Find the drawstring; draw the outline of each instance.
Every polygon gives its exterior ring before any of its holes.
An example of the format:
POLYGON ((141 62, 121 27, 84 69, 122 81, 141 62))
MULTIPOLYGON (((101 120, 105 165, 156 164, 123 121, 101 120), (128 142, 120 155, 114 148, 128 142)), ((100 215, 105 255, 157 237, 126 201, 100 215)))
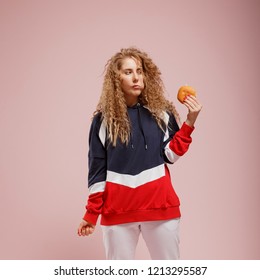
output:
POLYGON ((130 144, 132 149, 134 149, 133 138, 131 131, 130 133, 130 144))
POLYGON ((138 119, 142 134, 144 139, 145 145, 145 150, 149 149, 148 148, 146 137, 144 132, 141 118, 140 105, 141 104, 137 103, 138 115, 138 119))

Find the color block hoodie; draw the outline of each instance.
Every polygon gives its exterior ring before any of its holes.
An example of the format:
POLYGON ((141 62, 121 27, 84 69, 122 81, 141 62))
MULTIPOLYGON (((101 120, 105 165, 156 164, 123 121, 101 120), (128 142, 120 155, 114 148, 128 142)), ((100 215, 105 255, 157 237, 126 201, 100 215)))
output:
POLYGON ((129 144, 124 144, 118 140, 115 147, 110 144, 107 138, 106 127, 104 121, 102 121, 101 114, 95 115, 91 125, 89 137, 89 172, 88 177, 89 195, 86 207, 86 212, 83 219, 95 225, 100 214, 101 214, 101 225, 112 225, 132 222, 145 221, 166 220, 180 217, 180 201, 172 185, 169 171, 167 164, 173 163, 187 151, 192 140, 191 135, 194 128, 190 127, 185 123, 179 128, 173 115, 165 112, 163 116, 166 124, 164 131, 160 128, 148 109, 138 103, 138 104, 132 107, 128 107, 128 113, 131 125, 131 135, 129 144))

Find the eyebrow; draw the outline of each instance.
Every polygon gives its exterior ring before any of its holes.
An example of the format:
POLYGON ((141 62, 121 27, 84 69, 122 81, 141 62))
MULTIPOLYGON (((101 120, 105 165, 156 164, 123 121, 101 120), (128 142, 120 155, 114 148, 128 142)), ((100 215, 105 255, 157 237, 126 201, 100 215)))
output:
MULTIPOLYGON (((129 70, 133 70, 133 68, 126 68, 121 70, 124 70, 122 71, 129 70)), ((139 68, 135 68, 138 70, 143 69, 142 67, 137 67, 139 68)))

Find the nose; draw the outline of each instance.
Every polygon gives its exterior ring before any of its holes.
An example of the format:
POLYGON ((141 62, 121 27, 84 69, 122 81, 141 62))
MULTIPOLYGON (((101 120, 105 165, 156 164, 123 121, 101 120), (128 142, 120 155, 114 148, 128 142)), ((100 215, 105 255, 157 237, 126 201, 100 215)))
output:
POLYGON ((138 73, 134 72, 133 73, 133 81, 136 82, 138 81, 139 77, 138 78, 138 73))

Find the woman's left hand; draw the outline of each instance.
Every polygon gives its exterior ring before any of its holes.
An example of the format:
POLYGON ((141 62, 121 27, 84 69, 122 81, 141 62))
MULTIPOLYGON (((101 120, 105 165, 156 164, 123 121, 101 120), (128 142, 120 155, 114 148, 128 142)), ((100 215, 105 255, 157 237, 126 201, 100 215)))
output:
POLYGON ((186 119, 185 123, 191 127, 193 127, 196 120, 202 108, 202 106, 198 100, 194 96, 190 95, 188 96, 187 96, 183 103, 188 109, 189 111, 187 115, 187 119, 186 119))

